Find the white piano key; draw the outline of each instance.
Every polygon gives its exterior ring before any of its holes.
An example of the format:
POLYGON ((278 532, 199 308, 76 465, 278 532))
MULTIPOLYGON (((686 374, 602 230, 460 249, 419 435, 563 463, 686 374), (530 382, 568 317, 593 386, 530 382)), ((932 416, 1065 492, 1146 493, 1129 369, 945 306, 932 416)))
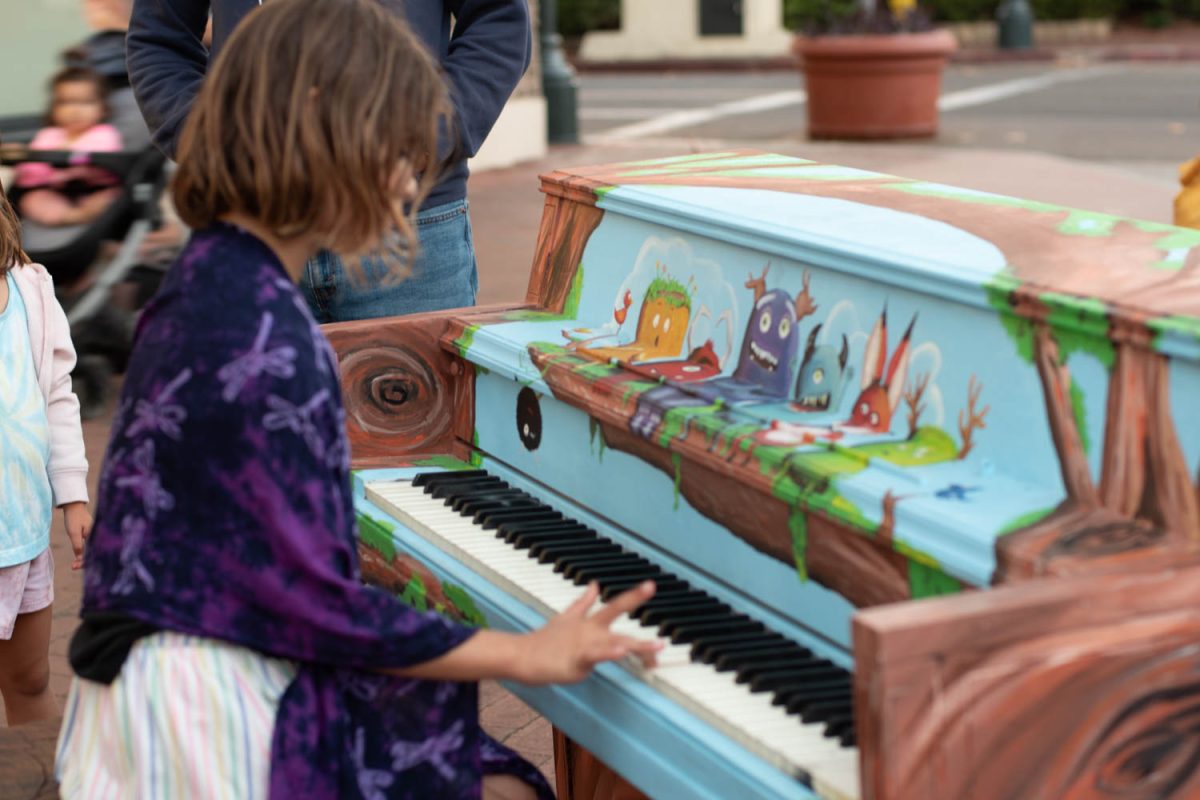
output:
MULTIPOLYGON (((629 670, 782 770, 809 774, 815 792, 828 800, 859 800, 858 748, 840 746, 836 740, 824 735, 824 724, 808 724, 771 702, 771 693, 750 691, 749 685, 737 683, 733 672, 718 672, 713 666, 691 661, 690 646, 668 643, 659 655, 657 668, 645 669, 635 657, 622 662, 629 670)), ((562 612, 584 593, 584 589, 553 570, 553 563, 544 564, 496 536, 496 531, 483 528, 407 481, 368 483, 368 497, 410 529, 547 617, 562 612)), ((654 639, 655 630, 624 614, 611 627, 616 632, 642 639, 654 639)))

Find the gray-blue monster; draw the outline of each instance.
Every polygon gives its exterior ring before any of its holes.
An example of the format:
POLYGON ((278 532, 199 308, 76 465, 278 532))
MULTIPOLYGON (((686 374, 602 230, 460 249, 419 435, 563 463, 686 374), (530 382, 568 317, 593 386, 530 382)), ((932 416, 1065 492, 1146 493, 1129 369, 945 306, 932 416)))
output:
POLYGON ((818 324, 810 333, 796 382, 793 397, 793 406, 797 411, 818 412, 838 409, 846 387, 852 379, 854 371, 853 367, 848 367, 849 347, 847 338, 843 334, 840 349, 830 344, 816 344, 822 326, 818 324))

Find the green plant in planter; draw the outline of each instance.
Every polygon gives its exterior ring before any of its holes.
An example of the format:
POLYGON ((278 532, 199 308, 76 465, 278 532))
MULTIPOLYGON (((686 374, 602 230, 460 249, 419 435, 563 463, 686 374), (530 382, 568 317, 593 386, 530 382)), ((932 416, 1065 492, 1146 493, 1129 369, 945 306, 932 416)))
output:
POLYGON ((857 35, 911 33, 933 30, 932 16, 914 0, 785 0, 785 23, 789 28, 808 36, 835 35, 857 35))

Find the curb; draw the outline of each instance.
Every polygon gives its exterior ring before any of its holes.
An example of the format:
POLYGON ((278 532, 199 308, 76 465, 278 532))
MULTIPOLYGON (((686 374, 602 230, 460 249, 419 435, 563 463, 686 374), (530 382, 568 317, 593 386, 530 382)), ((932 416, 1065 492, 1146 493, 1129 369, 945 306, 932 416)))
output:
MULTIPOLYGON (((1005 50, 989 47, 975 47, 961 48, 952 53, 949 61, 960 64, 993 64, 1079 60, 1113 62, 1185 62, 1200 61, 1200 45, 1133 43, 1095 46, 1046 47, 1017 50, 1005 50)), ((572 66, 581 73, 702 72, 767 72, 797 70, 800 66, 794 57, 721 59, 715 58, 682 59, 678 58, 652 60, 595 62, 575 61, 572 66)))

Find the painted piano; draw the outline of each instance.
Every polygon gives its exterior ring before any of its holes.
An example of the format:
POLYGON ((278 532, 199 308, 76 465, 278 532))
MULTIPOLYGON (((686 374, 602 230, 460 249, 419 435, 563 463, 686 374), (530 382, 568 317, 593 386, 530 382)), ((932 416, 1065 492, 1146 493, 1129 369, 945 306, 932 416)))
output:
POLYGON ((542 179, 546 204, 526 304, 328 326, 344 374, 365 574, 423 606, 505 629, 528 630, 572 600, 589 578, 611 593, 649 575, 661 594, 620 626, 670 641, 656 670, 606 664, 580 686, 513 690, 554 723, 562 797, 953 799, 1200 798, 1200 232, 769 154, 733 151, 554 172, 542 179))

